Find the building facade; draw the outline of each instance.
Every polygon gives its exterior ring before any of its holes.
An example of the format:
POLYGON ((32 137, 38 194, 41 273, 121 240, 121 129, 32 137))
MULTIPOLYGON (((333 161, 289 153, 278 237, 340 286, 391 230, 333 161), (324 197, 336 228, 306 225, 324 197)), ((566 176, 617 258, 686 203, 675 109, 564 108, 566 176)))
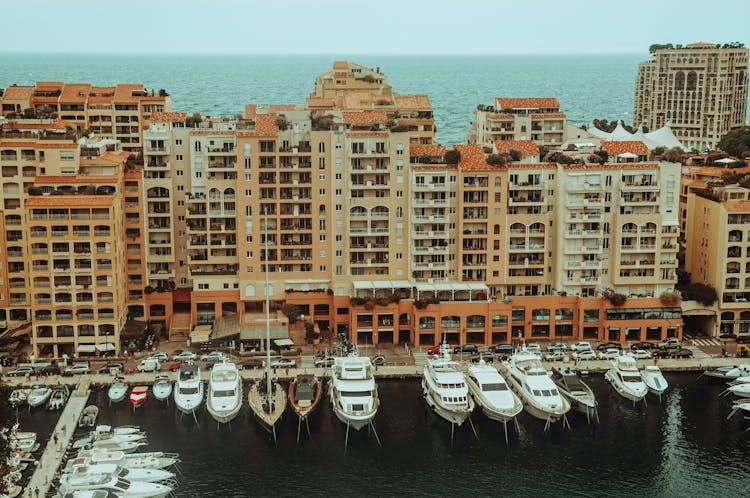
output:
POLYGON ((650 60, 639 64, 635 87, 634 112, 634 126, 644 126, 651 130, 656 130, 668 123, 677 138, 688 148, 701 151, 715 148, 721 138, 729 131, 743 126, 746 120, 748 91, 748 49, 743 47, 729 48, 709 43, 695 43, 673 48, 662 48, 655 50, 650 60))
POLYGON ((556 98, 496 98, 491 106, 479 105, 473 112, 476 119, 470 123, 470 131, 467 142, 485 147, 492 147, 495 141, 524 141, 533 140, 537 145, 549 148, 559 148, 565 140, 565 125, 566 115, 560 111, 560 105, 556 98))

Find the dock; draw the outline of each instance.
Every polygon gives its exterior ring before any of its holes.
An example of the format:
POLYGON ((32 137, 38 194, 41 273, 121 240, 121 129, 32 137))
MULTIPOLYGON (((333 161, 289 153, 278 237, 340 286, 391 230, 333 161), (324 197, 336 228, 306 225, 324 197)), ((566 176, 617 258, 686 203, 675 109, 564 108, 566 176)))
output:
POLYGON ((39 488, 39 496, 46 496, 48 491, 54 480, 66 450, 70 445, 81 414, 88 402, 90 392, 88 380, 83 380, 71 394, 65 407, 55 427, 54 432, 58 437, 57 445, 52 434, 49 439, 42 455, 25 491, 29 496, 33 496, 34 490, 39 488))

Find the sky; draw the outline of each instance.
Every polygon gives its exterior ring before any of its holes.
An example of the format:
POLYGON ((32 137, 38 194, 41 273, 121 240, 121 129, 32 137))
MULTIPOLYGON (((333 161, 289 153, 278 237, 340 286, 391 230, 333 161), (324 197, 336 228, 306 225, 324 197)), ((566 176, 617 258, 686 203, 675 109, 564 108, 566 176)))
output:
POLYGON ((750 46, 750 0, 715 0, 710 2, 686 0, 370 0, 25 0, 1 2, 0 52, 129 53, 314 54, 510 54, 645 53, 651 43, 729 42, 738 41, 750 46))

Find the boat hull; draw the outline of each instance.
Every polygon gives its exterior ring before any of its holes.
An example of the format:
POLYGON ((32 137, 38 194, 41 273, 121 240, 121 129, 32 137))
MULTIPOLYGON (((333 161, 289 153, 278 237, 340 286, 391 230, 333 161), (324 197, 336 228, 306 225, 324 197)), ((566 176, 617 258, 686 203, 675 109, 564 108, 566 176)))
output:
POLYGON ((645 397, 648 389, 644 390, 642 393, 633 391, 624 387, 622 383, 617 380, 615 374, 609 369, 605 374, 605 380, 607 380, 616 392, 623 397, 631 401, 636 402, 642 401, 645 397))
POLYGON ((274 399, 274 410, 270 412, 265 411, 263 405, 263 401, 258 384, 254 384, 250 389, 248 395, 248 403, 254 416, 267 431, 273 432, 275 425, 284 413, 287 403, 286 392, 279 384, 274 382, 272 395, 274 399))
POLYGON ((447 407, 438 401, 432 390, 430 390, 423 377, 422 382, 423 395, 428 406, 439 416, 452 424, 461 426, 472 413, 475 405, 471 396, 467 394, 467 408, 463 409, 452 409, 447 407))
POLYGON ((122 402, 125 398, 127 394, 127 386, 112 386, 108 391, 108 397, 111 403, 117 403, 122 402))
POLYGON ((173 390, 175 404, 178 410, 183 413, 188 414, 195 412, 200 406, 203 401, 204 395, 204 387, 203 383, 200 383, 196 394, 188 395, 183 395, 179 394, 179 388, 175 387, 173 390))
POLYGON ((554 423, 562 419, 571 409, 571 404, 567 399, 561 396, 562 404, 559 409, 552 409, 539 405, 528 396, 512 373, 506 376, 510 386, 521 399, 524 406, 524 410, 532 416, 538 419, 554 423))
POLYGON ((373 412, 372 414, 362 417, 358 416, 354 416, 346 413, 342 410, 334 408, 334 412, 338 419, 345 424, 352 428, 356 430, 360 430, 364 427, 369 425, 375 418, 376 412, 373 412))

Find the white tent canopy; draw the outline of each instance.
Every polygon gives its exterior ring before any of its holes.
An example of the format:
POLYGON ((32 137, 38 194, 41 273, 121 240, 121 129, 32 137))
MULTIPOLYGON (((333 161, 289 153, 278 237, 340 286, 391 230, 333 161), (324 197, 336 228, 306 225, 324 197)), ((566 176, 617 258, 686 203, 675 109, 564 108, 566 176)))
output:
POLYGON ((198 344, 208 342, 210 339, 210 335, 212 331, 212 325, 199 325, 194 328, 190 335, 191 344, 198 344))
POLYGON ((673 133, 669 121, 663 127, 648 133, 644 133, 642 127, 639 126, 638 130, 634 133, 628 132, 624 127, 622 121, 618 121, 617 127, 610 133, 597 129, 592 122, 587 129, 588 133, 596 137, 610 141, 641 141, 651 150, 658 147, 673 148, 677 147, 683 150, 688 150, 679 141, 673 133))
POLYGON ((716 161, 714 162, 720 163, 727 164, 736 162, 736 160, 729 158, 723 158, 716 161))
POLYGON ((95 345, 91 344, 79 344, 76 351, 79 353, 92 353, 96 351, 96 349, 95 345))
POLYGON ((115 351, 115 345, 112 343, 101 343, 96 345, 96 349, 100 351, 101 352, 111 351, 115 351))

